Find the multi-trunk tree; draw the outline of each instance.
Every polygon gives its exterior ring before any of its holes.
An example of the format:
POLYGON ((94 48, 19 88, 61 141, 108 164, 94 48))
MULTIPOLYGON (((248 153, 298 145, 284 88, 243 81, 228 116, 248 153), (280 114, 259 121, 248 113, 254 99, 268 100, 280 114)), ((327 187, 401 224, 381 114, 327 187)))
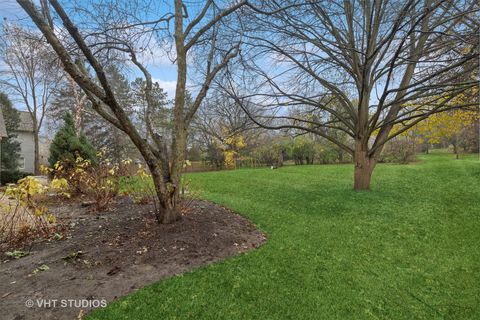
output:
POLYGON ((242 52, 245 67, 242 74, 232 74, 229 82, 221 86, 241 103, 248 102, 268 111, 277 124, 265 124, 265 118, 252 117, 258 124, 271 129, 292 128, 312 132, 334 143, 354 157, 354 190, 368 189, 377 160, 386 142, 435 113, 478 104, 478 100, 450 102, 457 96, 478 86, 478 80, 470 76, 479 66, 479 1, 409 0, 394 1, 386 0, 330 0, 326 1, 260 1, 250 18, 249 31, 244 38, 250 49, 242 52), (337 139, 333 132, 343 132, 349 136, 351 143, 337 139), (397 125, 402 125, 401 130, 391 131, 397 125), (415 101, 424 101, 426 105, 418 104, 413 105, 415 101), (292 108, 300 111, 290 112, 292 108))
POLYGON ((153 3, 149 1, 103 1, 94 5, 86 1, 80 18, 74 5, 63 6, 58 0, 42 1, 40 7, 30 0, 16 0, 39 29, 62 63, 64 69, 89 97, 96 112, 127 135, 144 158, 152 176, 159 202, 158 222, 169 223, 179 219, 177 207, 180 185, 180 178, 184 163, 188 129, 195 114, 206 95, 213 80, 239 53, 241 38, 239 32, 232 32, 232 27, 241 24, 233 23, 227 29, 227 22, 236 19, 246 1, 227 3, 208 0, 200 5, 181 0, 153 3), (136 127, 115 94, 108 78, 106 66, 114 60, 123 61, 143 75, 145 82, 145 95, 149 111, 157 105, 152 91, 153 83, 150 70, 141 57, 157 44, 170 43, 177 73, 177 78, 173 109, 173 120, 170 138, 159 134, 147 118, 146 126, 151 139, 147 140, 136 127), (186 107, 187 78, 198 85, 192 98, 192 104, 186 107), (195 68, 190 64, 195 61, 195 68))

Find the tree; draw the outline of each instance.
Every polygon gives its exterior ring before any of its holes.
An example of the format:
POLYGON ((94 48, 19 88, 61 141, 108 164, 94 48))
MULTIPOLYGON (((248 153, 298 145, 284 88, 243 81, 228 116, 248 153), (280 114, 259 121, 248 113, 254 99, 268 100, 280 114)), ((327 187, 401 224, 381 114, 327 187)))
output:
POLYGON ((467 141, 464 141, 468 136, 469 129, 473 129, 480 118, 477 110, 452 110, 447 112, 432 115, 430 118, 414 127, 412 130, 419 134, 431 144, 439 143, 444 140, 453 146, 453 151, 457 159, 459 158, 459 150, 461 145, 465 145, 467 141))
POLYGON ((15 130, 17 127, 20 120, 20 116, 18 111, 14 108, 10 100, 6 94, 0 91, 0 110, 2 113, 7 133, 7 137, 2 139, 0 148, 1 152, 1 156, 0 167, 2 170, 13 171, 17 171, 20 155, 20 143, 16 140, 17 136, 15 130))
MULTIPOLYGON (((119 164, 123 159, 130 158, 134 155, 131 151, 136 149, 127 135, 121 130, 104 119, 95 115, 95 121, 87 124, 85 130, 97 148, 106 150, 106 156, 119 164)), ((106 66, 106 76, 112 91, 118 102, 122 107, 128 117, 134 121, 133 99, 129 81, 121 72, 118 67, 112 65, 106 66)), ((138 131, 140 128, 136 127, 138 131)))
POLYGON ((239 152, 247 146, 247 143, 254 134, 253 129, 258 128, 246 115, 238 104, 232 99, 220 92, 214 92, 216 93, 205 99, 198 112, 193 120, 192 126, 194 130, 190 135, 195 144, 203 146, 204 150, 207 154, 207 159, 217 168, 225 167, 230 168, 235 167, 239 152))
POLYGON ((385 143, 433 114, 458 108, 475 105, 478 101, 460 101, 454 104, 447 103, 464 92, 478 87, 478 79, 469 77, 479 66, 479 42, 478 1, 404 0, 394 2, 386 0, 370 1, 347 0, 333 1, 260 1, 249 20, 253 22, 244 37, 249 49, 243 52, 243 75, 232 74, 229 81, 221 87, 240 103, 254 103, 258 108, 270 110, 277 123, 268 125, 252 116, 258 124, 270 129, 294 128, 314 133, 339 146, 354 157, 354 190, 369 189, 372 173, 385 143), (306 114, 316 113, 319 117, 289 116, 287 109, 310 110, 306 114), (331 133, 341 131, 348 135, 352 143, 345 143, 331 133), (428 102, 428 107, 419 104, 409 108, 409 103, 420 99, 428 102), (394 125, 403 125, 402 129, 392 132, 394 125))
POLYGON ((158 82, 152 83, 152 89, 151 93, 153 102, 156 104, 149 109, 146 99, 146 94, 145 89, 147 84, 145 80, 141 78, 137 78, 131 83, 133 108, 135 113, 135 117, 137 121, 135 124, 143 134, 147 140, 152 140, 147 129, 147 125, 148 119, 152 123, 152 127, 156 128, 159 133, 164 136, 168 135, 171 129, 171 117, 172 115, 168 106, 169 102, 167 99, 167 94, 160 86, 158 82))
POLYGON ((308 137, 304 136, 300 136, 292 140, 289 146, 288 151, 289 155, 294 161, 296 165, 313 164, 315 157, 316 150, 315 149, 315 144, 313 140, 308 137))
MULTIPOLYGON (((443 144, 452 145, 454 153, 458 159, 461 146, 466 151, 470 150, 475 152, 478 147, 479 132, 478 129, 478 122, 480 118, 480 111, 478 103, 476 107, 464 108, 460 109, 454 108, 445 112, 432 114, 429 118, 415 125, 408 130, 401 133, 400 135, 411 141, 416 145, 416 143, 423 143, 427 152, 430 144, 443 144)), ((473 88, 451 99, 447 97, 441 97, 437 100, 448 100, 447 105, 469 104, 477 102, 478 96, 478 88, 473 88)), ((421 100, 415 103, 422 105, 425 108, 432 108, 435 106, 429 106, 427 102, 421 100)), ((391 130, 394 132, 402 129, 403 125, 397 125, 391 130)), ((408 107, 417 107, 413 104, 408 107)), ((474 73, 475 77, 479 73, 474 73)))
MULTIPOLYGON (((126 134, 104 119, 88 107, 91 103, 88 98, 70 77, 66 77, 67 81, 62 82, 61 86, 57 89, 52 100, 51 105, 48 110, 48 120, 52 124, 60 123, 65 113, 68 112, 72 114, 74 119, 77 135, 84 134, 98 150, 104 149, 107 157, 116 163, 120 163, 122 159, 139 157, 134 147, 126 134)), ((141 100, 140 94, 132 90, 129 81, 121 72, 118 67, 112 65, 107 67, 109 80, 115 94, 118 98, 120 104, 124 107, 128 114, 134 118, 134 123, 138 130, 144 130, 145 126, 140 121, 137 110, 140 106, 141 100)))
POLYGON ((74 120, 70 113, 65 113, 63 119, 63 125, 55 135, 50 146, 50 155, 48 160, 51 167, 53 167, 57 162, 61 162, 73 164, 78 156, 84 159, 91 160, 94 164, 96 161, 96 151, 83 134, 77 135, 74 120))
POLYGON ((40 165, 39 146, 39 133, 53 93, 62 76, 59 67, 58 61, 46 45, 40 34, 31 31, 22 27, 4 23, 2 42, 0 46, 0 53, 6 68, 2 73, 2 77, 0 83, 4 87, 14 96, 24 104, 32 119, 34 139, 34 153, 35 173, 39 174, 40 165))
POLYGON ((163 223, 173 222, 180 217, 177 207, 180 188, 180 179, 184 163, 187 135, 192 119, 206 95, 213 80, 239 53, 241 35, 231 29, 240 24, 225 21, 237 19, 239 11, 248 2, 240 1, 225 4, 207 0, 201 7, 182 0, 172 1, 173 11, 169 13, 165 5, 158 7, 152 2, 144 3, 140 0, 136 1, 103 1, 94 5, 86 3, 84 8, 74 8, 82 11, 84 15, 81 20, 73 11, 69 12, 56 0, 41 1, 41 7, 37 7, 31 0, 16 0, 42 33, 61 61, 64 69, 76 82, 88 96, 95 111, 106 120, 127 134, 145 160, 149 168, 157 194, 159 205, 157 220, 163 223), (177 71, 177 80, 173 109, 173 123, 169 141, 154 130, 148 118, 146 126, 153 141, 146 140, 135 126, 116 96, 108 77, 107 65, 112 61, 121 60, 138 69, 145 79, 145 99, 150 110, 156 106, 152 92, 153 82, 148 68, 140 56, 161 41, 172 43, 177 71), (199 86, 190 106, 185 105, 187 78, 192 75, 199 86), (187 56, 197 60, 196 68, 189 71, 187 56), (80 55, 87 68, 81 68, 75 62, 80 55), (54 21, 61 21, 63 26, 56 26, 54 21), (75 58, 71 52, 79 52, 75 58), (148 41, 155 39, 154 43, 148 41))
POLYGON ((68 112, 72 113, 77 134, 84 132, 85 124, 95 120, 91 118, 91 113, 87 113, 88 98, 78 86, 72 78, 67 75, 65 78, 66 81, 62 81, 56 88, 52 101, 47 113, 47 118, 54 126, 56 123, 61 121, 65 113, 68 112))
POLYGON ((236 161, 238 157, 240 150, 247 146, 243 135, 239 134, 232 134, 227 136, 222 147, 223 152, 224 156, 224 163, 225 167, 231 169, 236 167, 236 161))
POLYGON ((267 137, 263 140, 261 144, 252 150, 252 154, 257 161, 264 165, 278 167, 282 167, 283 165, 284 159, 287 154, 289 147, 290 142, 291 144, 290 138, 286 137, 279 136, 277 137, 267 137))

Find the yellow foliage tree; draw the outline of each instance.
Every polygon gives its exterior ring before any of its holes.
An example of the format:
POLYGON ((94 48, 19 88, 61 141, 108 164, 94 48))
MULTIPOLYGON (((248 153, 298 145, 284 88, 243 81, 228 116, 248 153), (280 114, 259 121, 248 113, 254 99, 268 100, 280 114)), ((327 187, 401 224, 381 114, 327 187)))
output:
POLYGON ((427 140, 429 144, 439 143, 445 140, 452 144, 456 157, 458 158, 460 138, 462 134, 479 120, 479 115, 478 111, 457 109, 435 114, 431 116, 426 120, 418 124, 414 129, 417 132, 427 140))
MULTIPOLYGON (((448 97, 444 97, 432 99, 433 103, 442 104, 447 102, 447 107, 451 107, 451 110, 431 114, 428 118, 419 122, 414 126, 408 130, 402 132, 399 136, 403 137, 412 142, 414 146, 426 142, 429 144, 437 144, 445 141, 453 146, 453 151, 458 159, 459 153, 459 145, 467 130, 470 130, 480 120, 480 109, 476 108, 463 109, 454 107, 470 102, 478 96, 478 89, 474 89, 459 95, 452 99, 448 97)), ((429 105, 432 103, 419 101, 418 103, 405 106, 411 108, 434 109, 435 105, 429 105)), ((397 124, 391 131, 392 136, 404 128, 404 124, 397 124)))
POLYGON ((244 137, 240 134, 230 134, 223 140, 224 146, 223 150, 224 158, 224 164, 226 168, 234 168, 236 164, 236 161, 239 151, 247 146, 244 137))

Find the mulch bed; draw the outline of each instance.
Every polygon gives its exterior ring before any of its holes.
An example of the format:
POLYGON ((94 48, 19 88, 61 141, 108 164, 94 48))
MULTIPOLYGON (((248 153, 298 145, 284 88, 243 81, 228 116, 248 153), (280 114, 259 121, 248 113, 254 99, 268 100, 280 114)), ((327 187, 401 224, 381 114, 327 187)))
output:
POLYGON ((266 237, 246 219, 221 206, 204 201, 195 201, 191 203, 182 220, 170 225, 160 225, 156 223, 151 206, 133 204, 124 199, 118 203, 112 211, 104 213, 91 213, 79 203, 58 206, 52 209, 64 224, 69 226, 65 237, 61 240, 46 241, 34 244, 30 255, 16 260, 8 257, 0 251, 0 319, 75 319, 88 311, 100 301, 110 302, 135 290, 164 278, 253 249, 264 243, 266 237), (36 299, 57 300, 55 307, 39 307, 36 299), (82 300, 80 307, 69 307, 70 299, 77 301, 82 300), (48 266, 48 270, 33 272, 42 265, 48 266), (28 299, 32 299, 35 306, 28 308, 26 304, 28 299))

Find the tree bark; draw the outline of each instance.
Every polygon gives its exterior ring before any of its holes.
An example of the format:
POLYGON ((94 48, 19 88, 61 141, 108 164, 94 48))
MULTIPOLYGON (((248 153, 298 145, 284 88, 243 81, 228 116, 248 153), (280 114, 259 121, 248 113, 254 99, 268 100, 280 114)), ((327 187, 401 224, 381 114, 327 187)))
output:
POLYGON ((158 167, 154 166, 150 166, 150 169, 153 181, 158 202, 158 206, 156 212, 155 212, 158 223, 167 224, 172 223, 181 219, 180 213, 177 207, 178 193, 179 188, 175 186, 179 184, 179 181, 176 182, 172 181, 164 181, 164 179, 160 173, 158 167))
POLYGON ((277 167, 281 167, 283 166, 284 158, 284 151, 282 150, 280 150, 278 154, 277 165, 277 167))
POLYGON ((372 175, 376 162, 374 158, 369 156, 368 153, 367 143, 362 141, 357 141, 356 144, 354 158, 355 165, 354 172, 354 190, 369 190, 372 175))
POLYGON ((453 143, 455 157, 458 161, 459 157, 459 151, 458 140, 458 136, 455 136, 453 143))
POLYGON ((457 144, 455 144, 453 145, 454 149, 455 159, 459 160, 457 159, 459 159, 459 155, 458 148, 457 144))

